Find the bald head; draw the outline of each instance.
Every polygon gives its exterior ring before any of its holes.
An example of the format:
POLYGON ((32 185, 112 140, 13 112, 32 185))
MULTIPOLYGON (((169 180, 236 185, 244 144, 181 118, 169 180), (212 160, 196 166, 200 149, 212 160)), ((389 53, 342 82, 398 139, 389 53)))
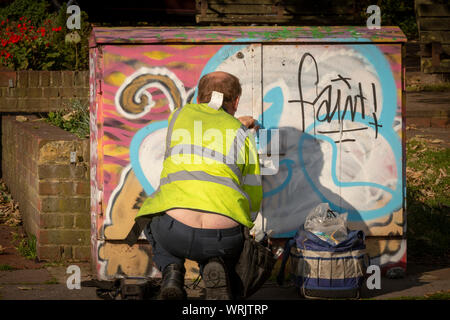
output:
POLYGON ((211 98, 212 91, 215 91, 223 93, 223 107, 227 109, 228 112, 234 114, 237 103, 242 91, 241 86, 237 77, 228 73, 220 71, 216 71, 205 75, 200 79, 198 87, 198 97, 197 99, 199 103, 206 103, 210 102, 211 98))

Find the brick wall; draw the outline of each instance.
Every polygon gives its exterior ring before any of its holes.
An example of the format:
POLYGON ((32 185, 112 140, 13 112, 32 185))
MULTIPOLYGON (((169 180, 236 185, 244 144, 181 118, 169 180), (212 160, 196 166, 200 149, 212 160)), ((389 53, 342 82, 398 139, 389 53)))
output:
POLYGON ((87 102, 89 95, 89 71, 0 71, 0 112, 45 112, 57 110, 64 108, 69 101, 74 98, 81 98, 87 102))
POLYGON ((88 261, 90 257, 90 220, 89 139, 78 139, 75 135, 36 119, 28 117, 28 122, 17 122, 15 116, 2 116, 2 157, 3 179, 10 189, 13 198, 19 202, 19 209, 23 218, 25 228, 27 232, 36 236, 37 242, 37 252, 39 259, 53 261, 63 260, 70 261, 88 261), (75 152, 75 162, 71 164, 71 152, 75 152))

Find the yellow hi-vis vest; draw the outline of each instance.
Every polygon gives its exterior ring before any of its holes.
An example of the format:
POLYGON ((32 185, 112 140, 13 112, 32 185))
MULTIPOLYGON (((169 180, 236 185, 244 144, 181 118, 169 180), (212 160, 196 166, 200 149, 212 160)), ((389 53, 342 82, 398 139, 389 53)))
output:
POLYGON ((160 180, 160 184, 156 191, 145 200, 135 219, 154 214, 160 214, 171 209, 182 208, 214 213, 226 216, 250 228, 254 226, 253 222, 260 207, 263 193, 262 188, 258 155, 253 136, 245 126, 238 120, 221 108, 217 110, 205 104, 188 104, 176 110, 170 115, 166 143, 166 150, 160 180))

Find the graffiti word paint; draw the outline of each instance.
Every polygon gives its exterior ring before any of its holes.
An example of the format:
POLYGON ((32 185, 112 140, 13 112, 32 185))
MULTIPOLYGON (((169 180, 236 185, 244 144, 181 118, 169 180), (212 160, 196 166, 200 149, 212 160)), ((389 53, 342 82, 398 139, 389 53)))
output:
MULTIPOLYGON (((353 96, 350 94, 344 97, 341 89, 333 90, 333 84, 331 83, 323 88, 312 101, 305 100, 302 85, 302 78, 303 66, 306 58, 311 58, 314 64, 316 80, 316 89, 319 82, 319 75, 318 66, 314 56, 309 53, 305 53, 300 60, 298 72, 298 82, 299 100, 289 100, 288 103, 300 103, 302 119, 302 131, 305 132, 305 106, 308 105, 312 106, 313 110, 317 110, 315 114, 316 121, 329 123, 337 117, 339 123, 346 118, 348 110, 350 113, 350 118, 352 122, 356 121, 356 116, 360 115, 361 119, 359 121, 366 119, 366 108, 369 107, 366 103, 367 98, 364 95, 361 82, 357 83, 358 93, 353 96), (360 111, 358 113, 358 104, 360 111), (334 106, 332 105, 334 100, 334 106), (341 111, 342 106, 343 110, 341 111)), ((375 130, 375 138, 378 138, 378 128, 383 126, 378 122, 377 115, 377 110, 376 87, 374 83, 371 83, 371 90, 373 102, 372 122, 368 122, 366 127, 350 129, 344 131, 356 131, 368 129, 368 126, 373 126, 375 130)), ((330 82, 343 82, 349 90, 353 89, 350 83, 351 78, 344 77, 338 73, 337 78, 332 79, 330 82)), ((335 141, 336 143, 350 141, 355 141, 353 138, 340 141, 335 141)), ((318 132, 321 133, 335 133, 333 132, 318 132)))

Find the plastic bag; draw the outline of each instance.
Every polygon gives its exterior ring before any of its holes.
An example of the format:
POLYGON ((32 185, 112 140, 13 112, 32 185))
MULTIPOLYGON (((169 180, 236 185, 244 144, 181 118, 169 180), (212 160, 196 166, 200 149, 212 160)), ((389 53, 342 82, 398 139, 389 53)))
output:
POLYGON ((332 245, 336 245, 341 242, 347 239, 347 226, 346 215, 341 215, 331 210, 328 203, 321 203, 309 213, 305 221, 304 225, 304 229, 312 233, 318 237, 322 240, 327 242, 332 245))

